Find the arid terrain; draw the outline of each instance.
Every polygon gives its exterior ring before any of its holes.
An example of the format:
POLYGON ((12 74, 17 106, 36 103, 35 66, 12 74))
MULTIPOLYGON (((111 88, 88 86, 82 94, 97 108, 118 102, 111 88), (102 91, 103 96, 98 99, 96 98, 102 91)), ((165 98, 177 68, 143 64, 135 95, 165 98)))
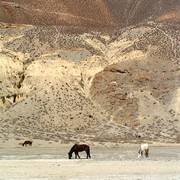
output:
POLYGON ((0 179, 98 179, 138 179, 164 179, 180 179, 180 59, 180 0, 30 0, 0 0, 0 179), (80 153, 81 159, 73 159, 69 160, 67 154, 74 143, 85 143, 90 145, 92 158, 87 160, 84 153, 80 153), (148 158, 137 159, 137 152, 141 143, 148 142, 150 149, 150 154, 148 158), (22 143, 26 140, 32 140, 33 146, 23 147, 22 143))
POLYGON ((29 2, 24 0, 0 0, 0 7, 0 124, 0 138, 3 144, 11 138, 20 142, 26 139, 53 141, 63 143, 73 143, 82 141, 91 142, 133 143, 148 142, 157 142, 180 143, 180 74, 179 70, 180 64, 180 7, 179 0, 150 1, 146 0, 129 1, 105 0, 86 1, 82 0, 68 1, 64 0, 58 1, 33 1, 29 2))

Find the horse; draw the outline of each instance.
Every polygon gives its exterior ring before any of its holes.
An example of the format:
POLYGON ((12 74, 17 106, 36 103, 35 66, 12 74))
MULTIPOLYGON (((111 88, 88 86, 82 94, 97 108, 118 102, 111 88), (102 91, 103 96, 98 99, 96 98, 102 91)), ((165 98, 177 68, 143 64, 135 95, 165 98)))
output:
POLYGON ((138 158, 142 157, 143 155, 144 154, 146 158, 149 156, 149 147, 147 143, 143 144, 142 145, 141 143, 140 148, 138 152, 138 158))
POLYGON ((68 154, 69 159, 73 158, 72 157, 72 153, 74 152, 75 154, 75 158, 76 160, 78 156, 79 159, 80 157, 78 153, 79 152, 85 151, 87 155, 87 159, 90 158, 91 158, 90 151, 90 147, 88 145, 84 144, 74 144, 70 150, 68 154))
POLYGON ((23 144, 22 142, 22 146, 28 146, 26 145, 32 146, 32 141, 30 141, 26 140, 26 142, 25 140, 23 144))

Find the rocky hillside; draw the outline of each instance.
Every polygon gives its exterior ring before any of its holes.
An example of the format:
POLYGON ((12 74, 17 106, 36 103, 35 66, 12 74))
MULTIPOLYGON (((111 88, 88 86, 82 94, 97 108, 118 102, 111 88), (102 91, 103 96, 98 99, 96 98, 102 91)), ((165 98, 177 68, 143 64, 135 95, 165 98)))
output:
POLYGON ((0 21, 11 23, 21 23, 39 25, 69 25, 73 26, 94 27, 122 27, 132 25, 150 20, 161 22, 173 22, 180 23, 180 5, 179 0, 150 0, 130 0, 126 1, 122 0, 61 0, 33 0, 29 1, 25 0, 0 0, 0 21))
POLYGON ((157 6, 157 1, 130 1, 123 3, 124 1, 86 1, 66 1, 51 3, 47 0, 42 7, 38 1, 33 1, 29 5, 27 1, 0 1, 0 7, 3 13, 0 26, 0 120, 0 138, 6 140, 12 137, 17 139, 23 137, 35 139, 43 139, 64 142, 77 142, 83 140, 89 141, 134 142, 143 141, 180 142, 180 83, 179 79, 180 51, 179 1, 159 1, 157 6), (62 8, 67 18, 63 17, 54 19, 48 13, 48 18, 43 14, 45 10, 55 13, 62 8), (30 23, 35 25, 12 24, 8 23, 30 23), (101 9, 102 14, 94 13, 90 9, 97 12, 101 9), (145 10, 145 7, 152 9, 152 12, 145 10), (9 12, 13 12, 14 15, 12 19, 9 12), (99 21, 90 21, 90 17, 99 21), (81 8, 82 13, 76 9, 81 8))

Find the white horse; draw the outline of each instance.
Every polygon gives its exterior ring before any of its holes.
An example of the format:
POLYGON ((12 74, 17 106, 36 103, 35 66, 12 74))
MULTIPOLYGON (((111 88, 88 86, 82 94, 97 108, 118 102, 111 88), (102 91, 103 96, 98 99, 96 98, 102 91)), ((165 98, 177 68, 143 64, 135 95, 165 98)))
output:
POLYGON ((142 145, 141 143, 140 148, 138 152, 138 158, 142 157, 143 155, 144 154, 146 158, 148 157, 149 153, 149 147, 147 143, 143 144, 142 145))

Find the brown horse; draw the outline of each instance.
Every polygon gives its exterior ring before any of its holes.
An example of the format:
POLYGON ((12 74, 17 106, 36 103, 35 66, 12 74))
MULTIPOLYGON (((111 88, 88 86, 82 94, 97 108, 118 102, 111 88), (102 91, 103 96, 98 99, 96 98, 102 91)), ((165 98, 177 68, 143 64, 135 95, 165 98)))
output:
POLYGON ((80 159, 80 157, 78 153, 79 152, 85 151, 87 155, 87 159, 90 158, 91 158, 90 153, 90 147, 88 145, 84 144, 77 144, 73 145, 73 146, 70 150, 68 154, 70 160, 72 158, 72 154, 74 151, 75 155, 75 159, 77 159, 77 155, 80 159))
POLYGON ((26 145, 32 146, 32 141, 26 141, 28 140, 24 141, 24 143, 22 143, 22 146, 28 146, 26 145))

